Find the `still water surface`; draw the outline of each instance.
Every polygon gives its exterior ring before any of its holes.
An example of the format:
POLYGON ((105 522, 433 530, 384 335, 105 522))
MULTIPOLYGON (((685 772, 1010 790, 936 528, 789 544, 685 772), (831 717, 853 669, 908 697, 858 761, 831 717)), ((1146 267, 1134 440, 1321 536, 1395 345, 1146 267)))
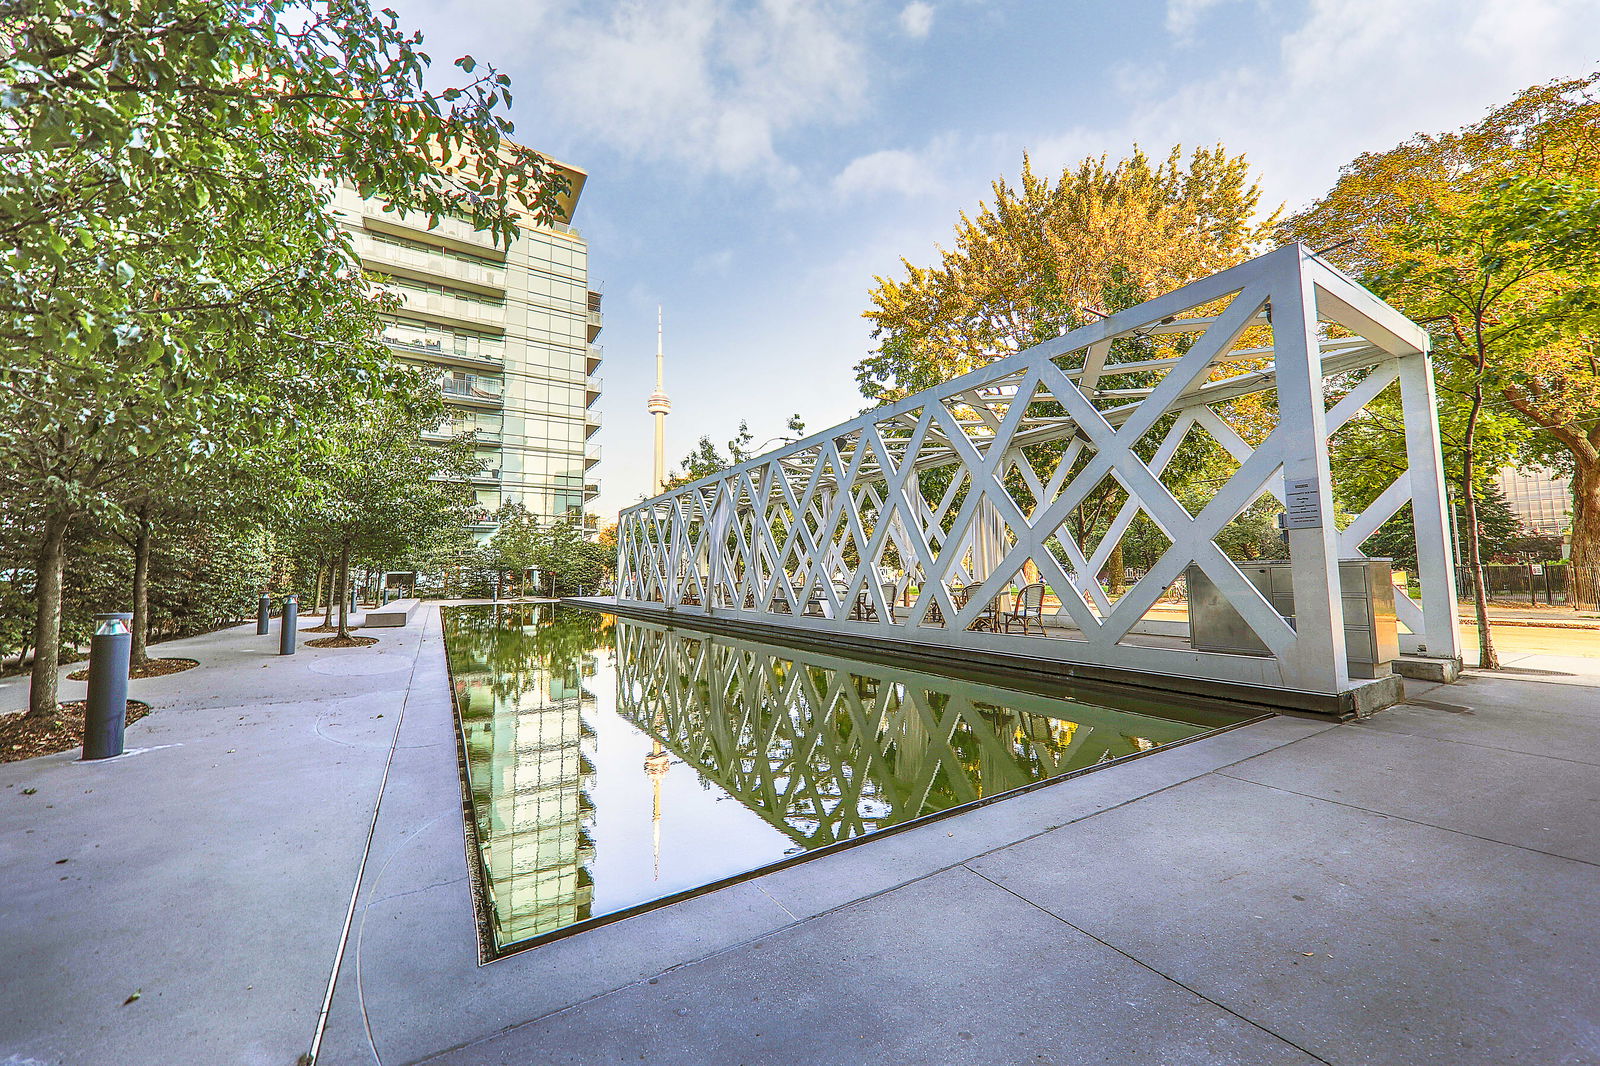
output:
POLYGON ((797 854, 1206 731, 1230 720, 1213 713, 1119 698, 1120 707, 1051 697, 830 654, 623 619, 571 607, 504 605, 446 608, 445 634, 464 746, 483 878, 483 914, 498 951, 573 924, 710 884, 797 854))

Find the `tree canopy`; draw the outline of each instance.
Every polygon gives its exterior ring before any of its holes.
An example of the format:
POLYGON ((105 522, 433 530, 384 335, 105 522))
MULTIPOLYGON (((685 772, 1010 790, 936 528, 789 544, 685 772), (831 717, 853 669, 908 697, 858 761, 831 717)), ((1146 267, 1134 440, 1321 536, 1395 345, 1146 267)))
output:
POLYGON ((1596 255, 1600 215, 1600 73, 1530 87, 1477 123, 1449 133, 1418 135, 1388 151, 1363 154, 1346 166, 1330 193, 1285 223, 1284 235, 1329 248, 1328 256, 1432 330, 1448 464, 1455 469, 1468 514, 1468 549, 1477 552, 1473 512, 1486 475, 1517 460, 1540 459, 1573 473, 1574 516, 1571 558, 1576 566, 1600 566, 1600 315, 1600 256, 1596 255))
POLYGON ((240 462, 317 447, 294 432, 316 408, 381 396, 398 381, 388 353, 373 340, 377 308, 329 201, 339 182, 403 210, 462 216, 508 240, 520 215, 554 219, 565 179, 542 157, 509 141, 509 79, 465 56, 456 62, 467 83, 435 93, 423 84, 430 58, 390 11, 376 12, 363 0, 332 2, 168 0, 39 1, 0 12, 0 35, 11 52, 0 71, 0 479, 7 525, 36 532, 25 549, 38 601, 31 711, 53 712, 64 554, 74 522, 115 517, 123 510, 116 486, 156 461, 179 472, 228 454, 240 462))
POLYGON ((945 381, 991 360, 1075 328, 1104 307, 1108 291, 1119 288, 1156 295, 1247 259, 1277 222, 1276 214, 1258 217, 1260 189, 1250 178, 1246 159, 1219 146, 1194 150, 1185 162, 1181 148, 1174 147, 1163 161, 1154 162, 1140 149, 1112 165, 1105 156, 1086 158, 1054 179, 1038 176, 1025 155, 1018 185, 1000 179, 993 183, 993 202, 981 204, 975 216, 961 213, 953 249, 941 250, 937 264, 921 268, 904 259, 905 279, 876 277, 867 317, 879 347, 855 368, 863 396, 883 403, 945 381))

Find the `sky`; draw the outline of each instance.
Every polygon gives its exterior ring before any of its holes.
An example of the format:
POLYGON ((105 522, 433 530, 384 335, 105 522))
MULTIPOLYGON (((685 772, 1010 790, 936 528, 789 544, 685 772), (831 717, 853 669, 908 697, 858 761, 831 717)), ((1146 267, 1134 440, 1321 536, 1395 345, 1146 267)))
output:
POLYGON ((853 369, 874 347, 863 313, 876 275, 903 276, 902 260, 931 265, 962 212, 976 210, 997 178, 1015 179, 1028 152, 1038 173, 1056 173, 1087 156, 1125 157, 1136 143, 1152 154, 1219 143, 1248 157, 1269 207, 1307 205, 1332 185, 1342 165, 1363 151, 1383 151, 1412 135, 1467 125, 1526 86, 1600 66, 1600 0, 1031 0, 388 0, 408 28, 421 30, 440 77, 465 53, 512 76, 517 140, 589 173, 574 221, 589 243, 591 285, 604 293, 601 495, 593 509, 607 520, 648 493, 653 433, 644 402, 654 386, 656 307, 664 313, 669 469, 704 435, 725 443, 746 419, 757 444, 780 435, 793 412, 814 432, 852 417, 864 407, 853 369))

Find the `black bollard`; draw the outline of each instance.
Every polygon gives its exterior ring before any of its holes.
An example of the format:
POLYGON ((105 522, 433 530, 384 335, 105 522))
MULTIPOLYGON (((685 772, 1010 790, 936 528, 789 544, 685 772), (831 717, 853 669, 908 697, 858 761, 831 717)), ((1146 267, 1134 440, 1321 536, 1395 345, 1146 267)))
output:
POLYGON ((298 618, 298 606, 297 597, 293 594, 289 594, 285 599, 282 613, 280 639, 280 655, 293 655, 296 650, 298 618))
POLYGON ((350 590, 349 599, 349 613, 354 614, 357 610, 358 603, 357 590, 353 585, 350 590))
POLYGON ((126 623, 133 617, 130 613, 95 614, 96 627, 91 643, 83 753, 84 760, 111 758, 123 754, 131 646, 131 634, 126 623))
POLYGON ((258 613, 258 635, 267 635, 270 630, 270 615, 271 603, 269 594, 263 593, 260 598, 258 613))

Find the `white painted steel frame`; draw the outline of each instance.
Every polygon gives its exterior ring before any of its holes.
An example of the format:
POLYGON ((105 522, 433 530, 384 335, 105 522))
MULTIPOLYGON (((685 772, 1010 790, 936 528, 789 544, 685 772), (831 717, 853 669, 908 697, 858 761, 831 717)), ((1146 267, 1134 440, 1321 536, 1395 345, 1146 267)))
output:
POLYGON ((1409 502, 1420 563, 1420 601, 1397 591, 1402 651, 1459 658, 1442 468, 1427 335, 1421 328, 1300 245, 1291 245, 1051 340, 624 511, 619 525, 618 598, 623 603, 952 648, 971 648, 1139 671, 1330 694, 1354 688, 1346 664, 1337 560, 1361 557, 1361 542, 1409 502), (1334 522, 1288 531, 1297 618, 1291 627, 1214 542, 1219 531, 1264 494, 1284 499, 1286 482, 1312 481, 1322 517, 1335 515, 1328 439, 1398 381, 1408 468, 1341 531, 1334 522), (1192 562, 1198 564, 1270 651, 1263 657, 1204 652, 1127 639, 1152 631, 1144 616, 1192 562), (1065 637, 972 630, 990 604, 1029 562, 1057 595, 1065 637), (1159 479, 1188 433, 1199 427, 1240 464, 1200 513, 1191 515, 1159 479), (1111 603, 1095 577, 1141 510, 1172 545, 1120 599, 1111 603), (1066 521, 1109 474, 1128 497, 1094 546, 1076 543, 1066 521), (1226 418, 1228 402, 1262 393, 1276 395, 1277 424, 1253 447, 1226 418), (1114 340, 1178 335, 1191 341, 1171 357, 1115 361, 1114 340), (1035 470, 1026 448, 1053 445, 1063 454, 1048 482, 1035 470), (944 466, 953 474, 940 500, 925 498, 919 474, 944 466), (1174 418, 1147 463, 1134 448, 1170 414, 1174 418), (891 545, 901 564, 899 583, 886 590, 878 568, 891 545), (946 582, 978 582, 977 590, 959 606, 946 582), (1138 387, 1108 387, 1134 373, 1161 377, 1138 387), (1005 486, 1015 472, 1032 500, 1018 502, 1005 486), (1270 346, 1241 347, 1241 336, 1271 333, 1270 346), (920 589, 907 608, 892 608, 912 582, 920 589))

